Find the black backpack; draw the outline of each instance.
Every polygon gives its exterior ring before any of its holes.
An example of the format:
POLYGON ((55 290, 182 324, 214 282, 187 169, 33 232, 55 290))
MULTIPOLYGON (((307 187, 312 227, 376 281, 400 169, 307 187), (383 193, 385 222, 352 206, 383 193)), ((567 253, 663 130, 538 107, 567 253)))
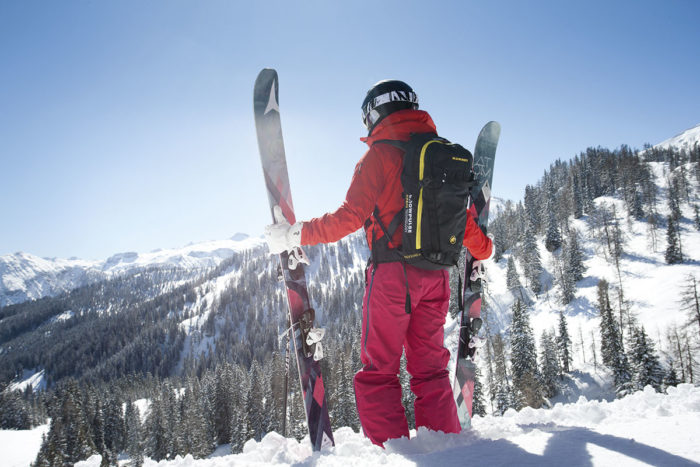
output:
POLYGON ((379 219, 379 211, 376 207, 373 215, 385 235, 380 240, 373 239, 372 259, 375 264, 384 262, 401 261, 426 269, 443 269, 457 265, 465 232, 470 189, 474 185, 473 158, 472 153, 460 145, 451 143, 433 133, 413 133, 408 141, 390 140, 379 140, 375 142, 393 145, 404 152, 401 180, 403 189, 404 207, 386 228, 379 219), (389 241, 402 221, 404 226, 402 245, 400 249, 389 248, 389 241))

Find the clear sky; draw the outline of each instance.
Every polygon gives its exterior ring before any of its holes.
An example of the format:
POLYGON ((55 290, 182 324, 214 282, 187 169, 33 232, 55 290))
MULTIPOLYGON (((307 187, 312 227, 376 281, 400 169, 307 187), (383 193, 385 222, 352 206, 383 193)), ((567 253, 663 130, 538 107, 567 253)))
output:
POLYGON ((23 251, 43 256, 104 259, 113 253, 179 247, 191 242, 227 238, 239 232, 260 236, 270 217, 258 155, 252 111, 252 86, 262 67, 277 68, 280 78, 280 107, 295 208, 301 220, 338 208, 343 199, 356 162, 366 150, 359 106, 368 88, 379 79, 396 78, 411 84, 442 135, 470 147, 485 121, 500 120, 502 132, 495 172, 494 195, 519 200, 526 184, 534 184, 557 157, 567 160, 588 147, 655 144, 700 123, 700 1, 634 1, 312 1, 75 1, 0 0, 0 255, 23 251))

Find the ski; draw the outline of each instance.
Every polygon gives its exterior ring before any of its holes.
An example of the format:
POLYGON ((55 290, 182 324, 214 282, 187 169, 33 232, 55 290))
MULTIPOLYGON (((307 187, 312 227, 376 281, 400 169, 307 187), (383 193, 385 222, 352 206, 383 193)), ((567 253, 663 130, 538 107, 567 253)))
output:
MULTIPOLYGON (((324 447, 334 445, 320 364, 322 353, 317 330, 313 328, 314 320, 314 312, 310 304, 305 273, 303 251, 285 252, 279 256, 281 277, 286 286, 288 302, 288 315, 290 326, 291 350, 296 354, 296 361, 305 408, 306 419, 313 450, 317 451, 324 447)), ((279 89, 277 72, 272 69, 262 69, 256 80, 254 90, 254 110, 258 144, 273 222, 281 222, 280 213, 275 213, 275 206, 280 206, 282 216, 291 224, 296 222, 292 201, 281 128, 278 94, 279 89)))
MULTIPOLYGON (((473 395, 476 370, 476 352, 483 342, 477 334, 481 326, 482 270, 481 261, 474 259, 467 249, 465 265, 465 278, 462 292, 460 330, 455 377, 453 388, 455 400, 462 429, 468 429, 471 425, 473 395)), ((471 214, 485 233, 488 220, 495 155, 500 133, 500 124, 492 121, 485 125, 478 136, 474 152, 474 170, 477 183, 472 189, 470 199, 469 214, 471 214)))

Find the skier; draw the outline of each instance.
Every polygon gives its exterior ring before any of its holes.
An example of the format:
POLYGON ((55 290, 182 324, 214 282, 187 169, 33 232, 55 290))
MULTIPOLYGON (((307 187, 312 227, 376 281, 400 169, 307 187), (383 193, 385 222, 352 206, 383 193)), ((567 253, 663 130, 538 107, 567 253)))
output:
MULTIPOLYGON (((369 90, 362 104, 362 117, 369 136, 360 139, 369 145, 369 149, 357 164, 344 202, 337 210, 306 222, 278 223, 266 227, 266 237, 271 253, 276 254, 306 245, 335 242, 364 226, 372 257, 365 273, 366 286, 363 301, 363 320, 361 336, 361 360, 364 366, 353 378, 358 415, 365 434, 373 443, 382 446, 386 440, 410 435, 401 398, 399 377, 401 352, 405 349, 412 390, 416 396, 414 407, 416 426, 449 433, 461 432, 447 368, 450 353, 443 345, 443 329, 448 309, 450 293, 449 274, 446 269, 428 270, 407 264, 389 253, 401 245, 403 228, 398 228, 387 239, 386 228, 404 207, 401 179, 403 152, 392 145, 372 143, 385 139, 407 141, 412 133, 437 133, 435 125, 427 112, 418 109, 418 97, 410 86, 399 80, 385 80, 377 83, 369 90)), ((467 216, 466 232, 463 243, 476 259, 488 259, 492 254, 493 246, 492 239, 483 234, 471 216, 467 216)))

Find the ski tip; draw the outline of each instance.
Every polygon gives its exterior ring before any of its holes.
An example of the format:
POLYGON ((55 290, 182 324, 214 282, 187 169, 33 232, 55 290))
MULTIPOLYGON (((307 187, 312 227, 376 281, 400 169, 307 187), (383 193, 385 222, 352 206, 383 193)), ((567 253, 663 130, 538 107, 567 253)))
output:
POLYGON ((485 125, 495 130, 500 132, 501 126, 499 122, 497 121, 490 121, 485 125))
POLYGON ((270 83, 277 80, 277 73, 275 69, 269 68, 264 68, 259 72, 255 82, 255 89, 264 88, 266 83, 270 83))
POLYGON ((277 75, 277 71, 275 69, 271 68, 264 68, 258 73, 258 78, 264 77, 275 76, 277 75))
POLYGON ((483 128, 480 133, 480 135, 490 135, 492 139, 496 139, 496 140, 500 137, 501 127, 500 123, 496 121, 489 121, 483 128))

